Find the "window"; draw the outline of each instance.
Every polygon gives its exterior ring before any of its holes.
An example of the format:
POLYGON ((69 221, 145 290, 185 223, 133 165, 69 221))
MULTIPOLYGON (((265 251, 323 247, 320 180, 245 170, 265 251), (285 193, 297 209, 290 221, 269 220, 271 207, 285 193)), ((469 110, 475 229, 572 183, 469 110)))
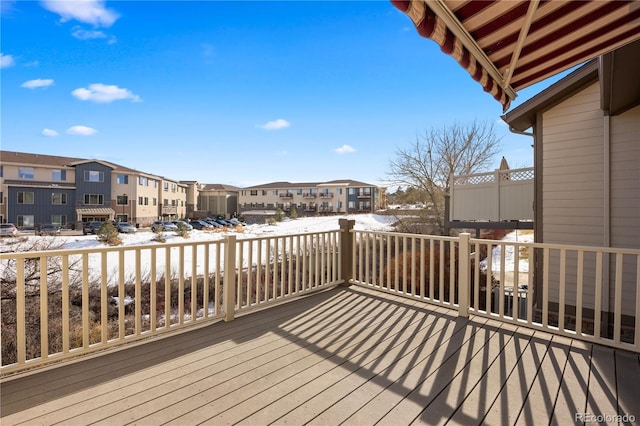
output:
POLYGON ((171 183, 171 190, 172 192, 176 192, 177 188, 177 186, 174 182, 172 185, 171 183))
POLYGON ((142 186, 149 186, 149 182, 147 177, 140 176, 138 180, 139 180, 139 185, 142 186))
POLYGON ((87 205, 103 205, 104 203, 104 196, 101 194, 84 194, 84 204, 87 205))
POLYGON ((343 188, 337 188, 337 194, 342 195, 343 193, 343 188))
POLYGON ((33 167, 19 167, 18 172, 18 177, 22 179, 34 179, 34 171, 33 167))
POLYGON ((149 205, 149 199, 148 197, 144 197, 144 205, 149 205))
POLYGON ((168 205, 168 199, 164 199, 163 202, 163 206, 167 207, 168 205))
POLYGON ((104 182, 104 172, 98 171, 89 170, 85 170, 84 173, 84 181, 89 182, 104 182))
POLYGON ((0 165, 0 177, 3 177, 3 167, 4 166, 0 165))
POLYGON ((138 205, 143 205, 143 197, 139 196, 138 201, 138 205))
POLYGON ((152 183, 153 188, 157 188, 158 182, 155 180, 153 180, 152 183))
POLYGON ((4 192, 0 191, 0 204, 4 204, 4 198, 3 193, 4 192))
POLYGON ((342 201, 338 201, 337 203, 337 207, 340 208, 344 207, 343 206, 343 202, 342 201))
POLYGON ((297 189, 296 192, 297 195, 301 195, 303 194, 303 190, 301 189, 297 189))
POLYGON ((128 196, 125 194, 121 195, 118 195, 116 199, 117 206, 118 205, 128 205, 128 196))
POLYGON ((66 219, 66 215, 52 215, 51 218, 51 223, 57 226, 63 226, 67 224, 66 219))
POLYGON ((171 206, 174 207, 176 206, 176 200, 173 200, 172 198, 171 202, 171 206))
POLYGON ((62 205, 67 204, 67 194, 65 193, 53 193, 52 196, 52 201, 51 203, 55 205, 62 205))
POLYGON ((153 206, 157 206, 157 199, 154 197, 152 200, 152 204, 153 206))
POLYGON ((17 195, 17 203, 20 204, 34 204, 34 193, 32 192, 18 192, 17 195))
POLYGON ((168 182, 164 182, 163 186, 163 190, 166 192, 168 192, 169 186, 168 182))
POLYGON ((265 196, 267 195, 267 190, 262 190, 262 195, 265 196))
POLYGON ((34 227, 34 216, 32 215, 18 215, 17 218, 17 226, 22 227, 29 228, 34 227))
POLYGON ((119 184, 128 184, 128 175, 122 174, 118 174, 116 179, 116 183, 119 184))
MULTIPOLYGON (((355 195, 356 193, 356 192, 355 188, 349 188, 348 190, 348 194, 351 195, 355 195)), ((351 209, 351 206, 350 207, 351 209)))
POLYGON ((66 179, 66 170, 52 170, 52 175, 51 179, 54 181, 65 181, 66 179))
POLYGON ((278 190, 276 189, 277 190, 273 190, 273 195, 278 195, 278 190))
POLYGON ((256 196, 258 195, 258 191, 256 190, 251 190, 250 193, 251 196, 256 196))
POLYGON ((348 208, 350 209, 354 209, 355 207, 355 201, 349 201, 348 204, 348 208))

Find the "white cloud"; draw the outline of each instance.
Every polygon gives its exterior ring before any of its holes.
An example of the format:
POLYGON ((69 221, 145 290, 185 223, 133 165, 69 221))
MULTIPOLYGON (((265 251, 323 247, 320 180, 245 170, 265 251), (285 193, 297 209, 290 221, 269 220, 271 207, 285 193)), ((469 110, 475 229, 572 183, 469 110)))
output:
POLYGON ((20 85, 22 86, 20 87, 32 89, 51 86, 54 82, 54 80, 52 79, 35 79, 33 80, 26 81, 20 85))
POLYGON ((92 101, 98 103, 108 103, 119 100, 124 100, 129 99, 133 102, 140 102, 142 101, 138 95, 133 94, 130 90, 119 87, 115 85, 106 85, 98 83, 96 84, 91 84, 88 89, 86 88, 79 88, 72 91, 72 95, 77 98, 84 101, 92 101))
POLYGON ((356 151, 354 148, 349 145, 346 145, 346 144, 341 147, 334 149, 333 151, 339 154, 351 153, 356 151))
POLYGON ((99 27, 109 27, 120 17, 115 11, 106 9, 102 0, 75 0, 71 1, 49 0, 43 0, 41 4, 46 9, 61 16, 61 22, 74 20, 99 27))
POLYGON ((73 126, 69 128, 66 132, 71 135, 74 135, 89 136, 94 134, 97 133, 97 130, 90 127, 79 125, 75 126, 73 126))
POLYGON ((49 137, 53 137, 58 136, 58 132, 54 130, 46 128, 42 130, 42 135, 49 137))
POLYGON ((258 126, 259 127, 266 130, 276 130, 285 128, 290 127, 290 123, 287 120, 283 119, 277 119, 258 126))
POLYGON ((0 68, 7 68, 15 65, 15 62, 12 56, 13 55, 7 55, 0 53, 0 68))

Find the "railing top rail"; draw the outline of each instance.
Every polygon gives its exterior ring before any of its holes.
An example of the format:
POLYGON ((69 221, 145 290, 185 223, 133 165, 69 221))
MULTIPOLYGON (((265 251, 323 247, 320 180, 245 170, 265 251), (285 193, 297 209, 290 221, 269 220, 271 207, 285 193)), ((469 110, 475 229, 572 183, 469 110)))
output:
POLYGON ((640 249, 606 247, 597 246, 577 245, 550 243, 535 243, 529 242, 507 241, 483 239, 477 239, 473 238, 469 240, 471 244, 477 243, 484 244, 491 244, 496 245, 500 244, 509 245, 516 245, 525 247, 545 249, 543 248, 560 250, 561 249, 591 252, 600 252, 636 255, 640 256, 640 249))
MULTIPOLYGON (((121 246, 111 246, 69 249, 46 250, 38 251, 0 253, 0 259, 10 258, 15 259, 26 259, 47 256, 76 255, 117 252, 124 251, 146 250, 183 247, 189 247, 201 245, 219 245, 224 243, 225 239, 222 238, 217 240, 208 240, 160 243, 152 243, 121 246)), ((262 241, 276 238, 339 233, 338 229, 332 230, 290 234, 275 235, 260 237, 251 237, 243 238, 241 234, 237 235, 237 241, 262 241)))
POLYGON ((433 235, 423 234, 407 233, 403 233, 391 231, 378 231, 356 230, 354 229, 349 232, 367 234, 371 234, 387 236, 404 237, 418 238, 423 239, 432 240, 454 241, 455 242, 459 241, 459 237, 454 237, 433 235))

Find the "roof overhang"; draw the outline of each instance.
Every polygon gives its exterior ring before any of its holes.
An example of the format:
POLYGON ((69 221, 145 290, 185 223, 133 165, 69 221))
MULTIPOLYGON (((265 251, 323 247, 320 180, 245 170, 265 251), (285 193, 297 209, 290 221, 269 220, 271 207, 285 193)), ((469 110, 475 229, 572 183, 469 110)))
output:
POLYGON ((419 34, 438 43, 442 51, 454 57, 486 91, 502 104, 505 112, 520 90, 565 70, 616 49, 640 38, 640 1, 609 0, 574 1, 568 0, 494 1, 470 0, 391 0, 393 4, 411 18, 419 34))

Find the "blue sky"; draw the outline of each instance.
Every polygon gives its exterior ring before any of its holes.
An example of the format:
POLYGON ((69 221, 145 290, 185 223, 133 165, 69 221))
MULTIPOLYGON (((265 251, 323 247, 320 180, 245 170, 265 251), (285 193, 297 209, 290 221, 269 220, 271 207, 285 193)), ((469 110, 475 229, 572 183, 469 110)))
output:
MULTIPOLYGON (((315 2, 121 1, 2 1, 1 36, 1 143, 4 150, 100 159, 174 179, 247 186, 274 181, 320 181, 346 178, 384 185, 389 163, 398 148, 406 148, 427 129, 476 120, 494 123, 502 142, 502 153, 513 168, 532 165, 531 138, 511 134, 500 119, 502 107, 451 58, 441 52, 435 42, 419 37, 408 18, 387 1, 315 2)), ((522 92, 512 107, 531 97, 546 85, 537 85, 522 92)))

